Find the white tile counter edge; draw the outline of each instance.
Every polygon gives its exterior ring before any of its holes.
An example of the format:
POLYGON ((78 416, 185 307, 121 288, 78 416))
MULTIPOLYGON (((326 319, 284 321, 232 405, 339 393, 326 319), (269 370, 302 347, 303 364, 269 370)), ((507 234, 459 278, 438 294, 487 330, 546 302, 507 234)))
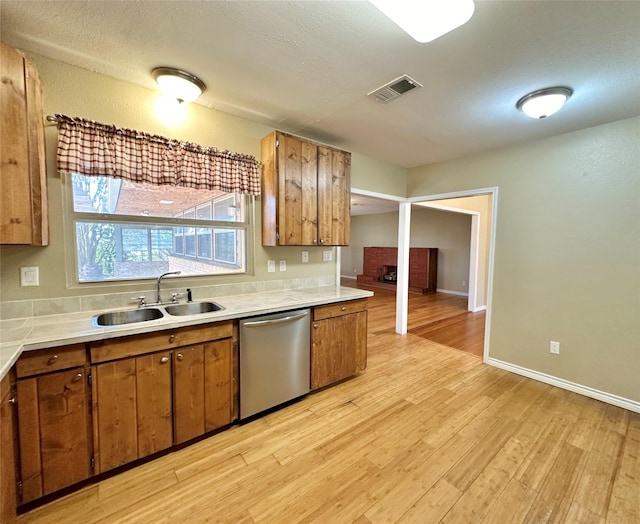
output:
POLYGON ((373 292, 347 287, 326 286, 320 287, 271 291, 250 294, 203 298, 197 301, 213 301, 226 308, 216 312, 185 316, 174 316, 166 315, 160 319, 118 326, 94 327, 92 323, 93 316, 106 311, 81 312, 16 319, 0 320, 0 380, 7 374, 22 352, 105 339, 152 332, 162 330, 226 320, 231 320, 295 309, 373 296, 373 292))

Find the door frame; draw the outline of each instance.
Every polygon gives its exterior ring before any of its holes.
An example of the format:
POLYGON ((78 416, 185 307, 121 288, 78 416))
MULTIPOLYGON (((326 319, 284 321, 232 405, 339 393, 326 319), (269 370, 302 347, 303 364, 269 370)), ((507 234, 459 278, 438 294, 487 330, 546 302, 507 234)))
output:
MULTIPOLYGON (((483 188, 471 189, 453 192, 418 196, 405 198, 401 197, 352 188, 351 193, 399 202, 398 253, 398 279, 396 295, 396 334, 406 335, 408 319, 408 263, 409 257, 411 205, 441 200, 487 195, 492 195, 491 208, 491 223, 489 245, 489 253, 487 283, 486 310, 484 342, 483 361, 487 364, 489 356, 491 315, 492 311, 493 283, 499 188, 496 186, 483 188)), ((477 257, 475 257, 475 270, 473 286, 477 290, 477 257)), ((340 259, 338 255, 336 274, 340 275, 340 259)), ((472 242, 473 244, 474 219, 472 215, 472 242)), ((469 285, 471 294, 472 281, 470 276, 469 285)), ((477 217, 475 227, 479 227, 477 217)))

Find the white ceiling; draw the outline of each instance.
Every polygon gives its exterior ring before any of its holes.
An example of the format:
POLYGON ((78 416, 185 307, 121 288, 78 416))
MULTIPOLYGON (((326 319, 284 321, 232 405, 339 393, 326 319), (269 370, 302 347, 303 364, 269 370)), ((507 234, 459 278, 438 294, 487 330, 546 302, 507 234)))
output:
POLYGON ((467 24, 433 42, 419 45, 366 1, 48 1, 0 0, 0 32, 2 39, 22 49, 140 85, 156 89, 149 71, 160 65, 176 66, 199 76, 209 86, 198 103, 404 167, 414 167, 537 138, 560 134, 640 114, 640 1, 476 1, 476 12, 467 24), (576 92, 562 111, 546 120, 534 121, 515 109, 516 100, 530 91, 554 85, 569 85, 576 92), (425 85, 387 104, 377 102, 367 93, 405 73, 425 85))

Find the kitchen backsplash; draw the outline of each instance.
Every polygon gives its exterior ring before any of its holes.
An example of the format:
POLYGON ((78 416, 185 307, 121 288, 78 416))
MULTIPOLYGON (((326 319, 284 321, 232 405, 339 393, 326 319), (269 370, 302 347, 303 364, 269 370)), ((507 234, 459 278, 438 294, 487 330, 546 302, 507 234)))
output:
MULTIPOLYGON (((149 303, 155 301, 155 291, 151 290, 146 291, 66 297, 0 302, 0 319, 5 320, 9 319, 35 317, 56 314, 72 313, 84 311, 98 311, 136 307, 131 297, 145 295, 149 303)), ((197 287, 192 285, 193 297, 194 301, 227 296, 242 295, 271 291, 332 286, 336 284, 334 276, 323 276, 297 279, 273 280, 197 287)), ((170 290, 163 291, 163 296, 168 296, 170 290)), ((186 298, 182 297, 179 302, 184 302, 186 298)))

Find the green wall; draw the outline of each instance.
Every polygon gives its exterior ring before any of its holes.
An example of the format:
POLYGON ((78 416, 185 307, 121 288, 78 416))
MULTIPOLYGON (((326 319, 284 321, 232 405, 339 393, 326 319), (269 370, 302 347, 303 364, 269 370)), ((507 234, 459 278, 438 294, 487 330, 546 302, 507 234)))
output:
POLYGON ((429 195, 498 186, 492 308, 490 327, 490 357, 634 401, 640 401, 640 118, 634 118, 504 149, 410 170, 407 183, 409 196, 429 195), (560 356, 549 354, 549 340, 561 342, 560 356))

